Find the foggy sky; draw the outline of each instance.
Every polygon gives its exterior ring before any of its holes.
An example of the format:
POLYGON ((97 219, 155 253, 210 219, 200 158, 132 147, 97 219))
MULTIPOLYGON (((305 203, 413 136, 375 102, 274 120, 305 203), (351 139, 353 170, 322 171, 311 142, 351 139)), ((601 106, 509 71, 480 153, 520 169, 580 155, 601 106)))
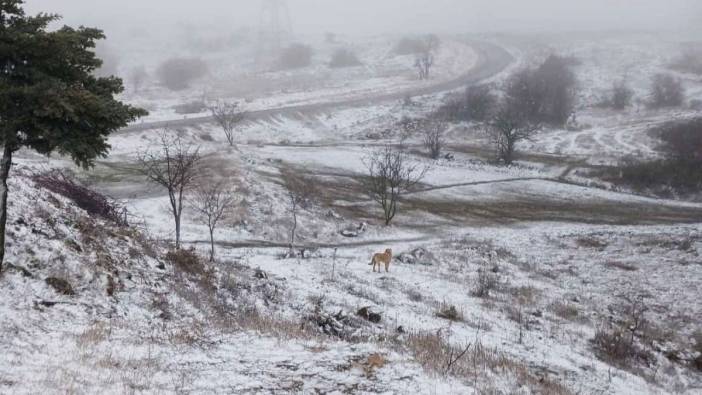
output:
MULTIPOLYGON (((294 31, 298 33, 317 33, 329 31, 351 34, 371 34, 421 32, 533 31, 576 30, 648 30, 693 28, 702 21, 702 1, 696 0, 288 0, 294 31)), ((65 23, 72 24, 96 25, 108 31, 129 25, 156 26, 181 22, 197 24, 206 22, 235 27, 257 27, 260 14, 260 0, 203 0, 193 1, 171 0, 27 0, 26 9, 32 13, 45 11, 63 14, 65 23)))

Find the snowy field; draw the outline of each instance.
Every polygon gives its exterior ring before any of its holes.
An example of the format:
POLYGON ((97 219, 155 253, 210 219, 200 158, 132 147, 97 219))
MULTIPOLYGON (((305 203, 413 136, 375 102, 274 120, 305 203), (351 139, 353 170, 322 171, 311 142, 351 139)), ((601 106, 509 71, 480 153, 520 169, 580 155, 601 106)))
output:
MULTIPOLYGON (((692 117, 695 110, 650 111, 639 105, 621 115, 586 106, 578 109, 578 131, 547 130, 520 146, 520 159, 511 167, 495 166, 483 132, 471 125, 457 125, 446 147, 453 157, 432 161, 423 152, 420 135, 402 141, 414 163, 430 167, 420 187, 404 198, 393 226, 382 226, 377 206, 366 196, 360 184, 368 156, 386 144, 399 144, 398 122, 404 115, 430 112, 444 91, 407 102, 393 101, 368 107, 354 106, 276 114, 245 122, 239 130, 237 149, 229 147, 217 126, 207 123, 174 131, 187 143, 199 146, 211 174, 230 177, 242 199, 237 215, 216 230, 217 262, 203 278, 163 265, 162 248, 146 246, 175 236, 164 192, 146 183, 133 170, 137 155, 156 143, 158 130, 117 133, 110 140, 112 155, 79 176, 96 188, 124 202, 150 238, 108 226, 96 235, 85 212, 37 187, 27 177, 17 177, 11 187, 20 200, 9 208, 15 236, 8 261, 20 267, 3 274, 10 287, 2 287, 0 354, 0 393, 278 393, 563 394, 696 394, 702 392, 702 374, 694 364, 702 349, 702 305, 699 300, 702 270, 702 204, 651 198, 617 190, 577 172, 633 155, 654 158, 660 154, 645 130, 672 118, 692 117), (645 324, 636 336, 645 358, 624 363, 606 360, 592 343, 598 334, 622 323, 633 300, 645 303, 645 324), (297 245, 308 253, 304 258, 284 259, 291 217, 280 171, 292 169, 309 176, 321 198, 299 214, 297 245), (388 273, 373 273, 368 263, 372 254, 388 248, 396 254, 388 273), (42 279, 49 276, 72 279, 75 296, 58 296, 42 279), (359 318, 356 312, 365 307, 382 316, 378 323, 359 318), (365 230, 352 239, 340 233, 361 226, 365 230)), ((678 52, 674 39, 650 45, 648 35, 601 40, 563 39, 528 48, 515 38, 501 43, 523 63, 549 49, 577 57, 582 62, 576 69, 584 103, 612 85, 611 76, 629 72, 638 95, 645 96, 647 81, 678 52)), ((285 93, 271 92, 249 99, 248 108, 271 108, 397 91, 415 83, 410 59, 387 59, 387 40, 357 45, 367 67, 338 77, 324 74, 314 89, 285 93)), ((445 40, 437 60, 436 84, 466 72, 479 60, 468 45, 445 40)), ((152 121, 169 117, 171 106, 184 100, 154 88, 128 100, 153 107, 152 121)), ((186 210, 182 239, 205 256, 209 247, 206 228, 186 210)), ((19 161, 25 174, 47 166, 66 166, 61 159, 44 160, 26 155, 19 161)), ((690 98, 702 97, 702 82, 685 75, 690 98)), ((245 93, 226 90, 217 96, 247 97, 245 93)), ((499 84, 507 71, 489 78, 499 84)), ((320 74, 319 66, 299 73, 320 74)))

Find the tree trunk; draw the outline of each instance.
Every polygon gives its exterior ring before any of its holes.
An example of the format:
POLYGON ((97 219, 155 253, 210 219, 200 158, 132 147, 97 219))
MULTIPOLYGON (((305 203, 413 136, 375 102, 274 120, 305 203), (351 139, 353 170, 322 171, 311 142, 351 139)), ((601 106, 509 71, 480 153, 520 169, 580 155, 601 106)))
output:
POLYGON ((176 213, 175 216, 176 237, 176 249, 179 250, 180 248, 180 238, 181 218, 180 213, 176 213))
POLYGON ((214 238, 213 234, 214 230, 213 228, 210 228, 210 239, 211 245, 210 258, 210 262, 214 262, 215 251, 214 238))
POLYGON ((297 224, 297 217, 296 210, 297 210, 296 206, 294 206, 293 211, 293 226, 291 230, 290 249, 290 253, 294 254, 295 253, 294 248, 297 224))
POLYGON ((13 151, 11 145, 5 144, 4 151, 2 159, 0 163, 0 271, 2 271, 4 261, 5 249, 5 236, 7 217, 7 210, 8 188, 7 183, 12 163, 12 157, 13 151))

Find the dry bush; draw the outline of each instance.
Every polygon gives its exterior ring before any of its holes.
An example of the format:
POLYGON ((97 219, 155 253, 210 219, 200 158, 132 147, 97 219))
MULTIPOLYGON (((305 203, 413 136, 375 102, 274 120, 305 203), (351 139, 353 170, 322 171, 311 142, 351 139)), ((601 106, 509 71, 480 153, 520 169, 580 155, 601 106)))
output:
POLYGON ((573 394, 565 386, 544 376, 538 375, 531 371, 525 363, 513 360, 498 350, 483 346, 479 341, 461 346, 457 346, 442 337, 439 333, 417 332, 408 333, 404 342, 397 341, 396 345, 402 352, 409 351, 420 365, 428 372, 475 381, 485 377, 486 370, 502 376, 507 373, 515 376, 520 385, 527 387, 532 393, 548 395, 564 395, 573 394))
POLYGON ((445 138, 444 136, 448 126, 444 122, 438 121, 432 121, 423 123, 423 127, 424 146, 429 152, 430 157, 433 159, 439 159, 445 142, 445 138))
POLYGON ((310 66, 313 53, 312 47, 302 44, 297 44, 293 44, 284 50, 278 61, 278 65, 281 69, 285 70, 302 68, 310 66))
POLYGON ((475 285, 472 291, 472 295, 481 298, 489 298, 492 291, 496 290, 499 284, 499 273, 494 273, 483 268, 478 270, 478 274, 475 285))
POLYGON ((632 362, 639 361, 645 362, 650 361, 653 357, 651 354, 645 351, 637 344, 630 341, 626 333, 619 329, 603 329, 601 328, 596 331, 595 337, 591 340, 599 357, 611 363, 624 367, 629 367, 632 362))
POLYGON ((651 84, 649 106, 652 108, 679 107, 685 102, 685 89, 680 79, 668 74, 658 74, 653 77, 651 84))
POLYGON ((200 59, 194 58, 173 58, 167 60, 160 65, 156 72, 159 81, 167 88, 173 91, 179 91, 189 88, 191 83, 197 79, 203 77, 208 71, 208 67, 206 63, 200 59))
POLYGON ((414 302, 421 302, 424 298, 424 296, 417 290, 413 288, 406 288, 405 292, 410 300, 414 302))
POLYGON ((187 249, 179 249, 168 251, 165 257, 166 261, 172 264, 179 271, 191 274, 202 274, 204 270, 204 267, 194 248, 187 249))
POLYGON ((652 133, 658 136, 662 141, 661 149, 668 159, 687 162, 695 162, 698 166, 702 159, 702 117, 675 122, 667 124, 660 128, 652 131, 652 133))
POLYGON ((451 305, 446 303, 447 302, 442 302, 439 307, 436 313, 437 317, 457 322, 458 321, 463 321, 464 317, 462 312, 457 309, 455 305, 451 305))
POLYGON ((630 293, 619 296, 620 302, 610 307, 610 312, 615 316, 611 323, 602 325, 597 331, 592 343, 599 357, 611 363, 624 367, 628 367, 637 362, 648 364, 654 360, 654 356, 640 345, 646 341, 645 335, 649 326, 646 314, 649 309, 642 294, 630 293))
POLYGON ((533 286, 517 286, 515 287, 511 287, 507 289, 508 293, 513 297, 519 301, 523 303, 534 304, 541 294, 540 290, 533 286))
POLYGON ((598 107, 609 108, 616 110, 623 110, 631 106, 634 95, 634 91, 629 86, 625 79, 615 82, 610 90, 600 103, 598 107))
POLYGON ((88 327, 81 333, 77 337, 76 341, 78 346, 81 348, 85 348, 89 346, 98 344, 103 342, 107 340, 111 333, 111 327, 106 323, 102 321, 96 321, 88 327))
POLYGON ((119 205, 111 199, 99 193, 79 184, 71 173, 66 173, 59 170, 53 170, 48 172, 37 174, 32 177, 37 186, 41 187, 65 197, 72 201, 79 207, 87 212, 91 215, 96 215, 114 222, 121 225, 126 225, 126 209, 119 205))
POLYGON ((671 63, 670 68, 678 72, 689 73, 700 75, 702 75, 702 48, 698 45, 694 45, 684 49, 681 55, 671 63))
POLYGON ((570 303, 557 301, 551 304, 549 308, 555 315, 559 317, 567 320, 574 321, 581 319, 580 313, 578 307, 570 303))
POLYGON ((606 168, 592 173, 616 185, 627 187, 639 192, 649 193, 657 196, 666 198, 696 194, 702 187, 702 172, 698 171, 702 163, 702 118, 694 118, 671 123, 649 130, 648 134, 661 139, 660 151, 665 155, 664 159, 649 161, 642 161, 635 158, 627 158, 623 160, 615 167, 606 168))
POLYGON ((468 87, 463 95, 451 97, 435 111, 434 117, 451 122, 482 122, 486 121, 492 116, 498 105, 498 99, 490 85, 477 85, 468 87))
POLYGON ((332 68, 338 68, 353 67, 362 65, 361 61, 358 58, 354 52, 348 49, 337 49, 332 56, 329 66, 332 68))

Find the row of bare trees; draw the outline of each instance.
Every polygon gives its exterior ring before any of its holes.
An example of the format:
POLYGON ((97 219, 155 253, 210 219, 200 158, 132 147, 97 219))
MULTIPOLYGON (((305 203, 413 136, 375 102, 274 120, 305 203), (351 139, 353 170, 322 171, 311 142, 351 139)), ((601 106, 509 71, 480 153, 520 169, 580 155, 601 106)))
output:
POLYGON ((208 227, 210 239, 210 261, 214 260, 215 253, 214 232, 221 221, 231 215, 238 200, 233 188, 223 179, 217 179, 203 164, 203 158, 198 148, 183 141, 181 137, 165 130, 161 132, 156 148, 138 154, 138 169, 150 182, 166 190, 169 200, 169 211, 174 221, 176 250, 181 247, 181 233, 182 215, 186 205, 193 209, 201 223, 208 227))

